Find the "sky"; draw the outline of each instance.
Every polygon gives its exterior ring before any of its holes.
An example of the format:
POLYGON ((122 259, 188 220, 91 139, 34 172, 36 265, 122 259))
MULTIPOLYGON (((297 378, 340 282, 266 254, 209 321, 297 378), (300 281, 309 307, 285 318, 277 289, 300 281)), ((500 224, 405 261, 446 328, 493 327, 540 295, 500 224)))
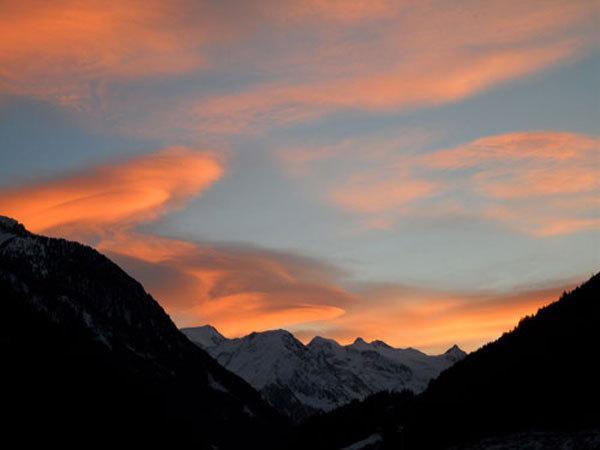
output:
POLYGON ((347 343, 359 337, 438 354, 455 343, 470 351, 510 330, 522 318, 600 270, 600 111, 599 6, 597 1, 429 1, 379 0, 233 1, 148 0, 142 1, 8 1, 0 3, 0 213, 17 219, 33 232, 81 241, 108 255, 145 286, 180 327, 211 323, 229 338, 276 327, 290 330, 305 342, 317 334, 347 343))

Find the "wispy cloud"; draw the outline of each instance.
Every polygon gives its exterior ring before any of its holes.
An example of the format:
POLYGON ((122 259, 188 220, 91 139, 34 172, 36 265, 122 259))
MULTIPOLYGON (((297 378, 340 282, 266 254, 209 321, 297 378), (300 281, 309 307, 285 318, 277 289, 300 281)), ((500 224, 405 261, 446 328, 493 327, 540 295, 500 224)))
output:
POLYGON ((0 91, 41 98, 119 118, 116 126, 134 133, 165 132, 165 124, 185 128, 188 133, 252 133, 274 127, 286 126, 343 110, 394 111, 433 106, 464 99, 508 81, 520 78, 587 54, 593 42, 594 1, 559 1, 541 2, 495 1, 465 5, 449 1, 397 2, 379 1, 238 2, 234 4, 205 1, 172 0, 166 1, 81 2, 65 0, 49 3, 30 0, 3 4, 0 19, 0 91), (206 73, 226 79, 246 79, 222 90, 216 85, 204 83, 206 73), (173 81, 169 93, 157 88, 164 79, 173 81), (161 105, 157 108, 140 108, 148 103, 161 105), (176 85, 185 76, 184 86, 176 85))
POLYGON ((511 133, 481 138, 454 148, 424 151, 418 140, 382 142, 375 139, 367 143, 362 137, 355 142, 345 141, 340 145, 326 145, 321 149, 281 150, 281 159, 292 175, 319 187, 317 194, 330 203, 361 218, 368 228, 389 228, 408 217, 444 219, 444 215, 465 215, 501 223, 517 231, 540 237, 599 228, 598 205, 600 198, 600 168, 597 155, 600 148, 600 139, 594 136, 552 131, 511 133), (321 180, 323 166, 329 167, 326 183, 321 180), (369 147, 368 158, 360 150, 369 147))
POLYGON ((338 206, 347 210, 362 214, 377 214, 392 210, 401 212, 405 206, 436 193, 438 186, 432 181, 410 177, 409 171, 396 170, 391 173, 384 174, 380 173, 360 174, 353 176, 343 184, 335 187, 329 195, 329 199, 338 206))
POLYGON ((336 26, 328 22, 333 17, 347 17, 333 13, 339 8, 321 9, 313 5, 308 16, 297 10, 292 26, 299 26, 298 21, 311 32, 311 37, 305 47, 291 42, 286 47, 287 53, 268 60, 263 70, 269 79, 235 93, 203 96, 195 109, 197 129, 219 133, 243 133, 310 120, 341 110, 396 111, 437 105, 464 99, 504 82, 523 77, 584 54, 588 49, 592 26, 590 15, 594 5, 590 2, 554 2, 541 5, 534 2, 489 2, 485 4, 471 4, 468 11, 463 6, 449 2, 383 3, 369 7, 358 8, 348 16, 356 20, 341 20, 336 26), (294 75, 285 72, 285 64, 298 70, 294 75))
POLYGON ((180 325, 195 325, 199 323, 211 323, 228 335, 241 335, 252 331, 291 326, 299 323, 329 320, 344 314, 345 308, 354 301, 354 297, 338 285, 339 269, 322 262, 293 254, 237 244, 223 244, 187 242, 153 236, 127 234, 116 239, 102 242, 99 248, 120 261, 141 279, 145 281, 147 286, 168 308, 180 325))
POLYGON ((235 29, 225 19, 226 15, 206 3, 196 3, 182 0, 162 1, 133 1, 82 2, 69 0, 50 2, 28 0, 17 2, 4 2, 0 8, 0 91, 52 100, 65 105, 79 107, 88 105, 95 95, 102 102, 111 81, 139 80, 150 77, 171 76, 205 69, 208 64, 206 47, 234 34, 235 29))
POLYGON ((62 235, 69 234, 70 229, 74 230, 100 233, 117 227, 122 228, 153 220, 169 211, 181 207, 189 200, 204 191, 221 177, 224 171, 223 160, 212 153, 176 147, 128 160, 100 166, 61 178, 19 187, 4 189, 0 198, 0 211, 7 215, 17 217, 32 231, 49 232, 62 235))
POLYGON ((269 127, 287 126, 294 123, 315 119, 339 110, 394 111, 437 105, 464 99, 499 83, 529 74, 563 60, 575 54, 576 46, 568 42, 545 48, 536 48, 513 50, 491 50, 480 55, 455 55, 451 52, 420 67, 416 61, 402 63, 394 70, 382 73, 351 75, 334 80, 326 80, 303 84, 273 85, 259 86, 249 91, 221 96, 213 96, 199 100, 195 110, 198 130, 218 133, 249 133, 269 127))
POLYGON ((279 21, 286 23, 297 21, 320 21, 327 20, 335 22, 352 23, 368 20, 380 19, 392 11, 398 8, 399 2, 395 2, 390 0, 354 0, 350 2, 343 0, 307 0, 300 2, 264 2, 264 13, 269 16, 279 21))
POLYGON ((569 233, 600 227, 597 205, 600 197, 600 188, 598 152, 600 148, 600 138, 590 136, 549 131, 545 132, 521 132, 483 138, 457 148, 435 152, 425 157, 422 162, 426 166, 449 172, 452 176, 466 179, 466 189, 485 200, 480 212, 485 217, 500 221, 520 231, 537 236, 544 236, 569 233))

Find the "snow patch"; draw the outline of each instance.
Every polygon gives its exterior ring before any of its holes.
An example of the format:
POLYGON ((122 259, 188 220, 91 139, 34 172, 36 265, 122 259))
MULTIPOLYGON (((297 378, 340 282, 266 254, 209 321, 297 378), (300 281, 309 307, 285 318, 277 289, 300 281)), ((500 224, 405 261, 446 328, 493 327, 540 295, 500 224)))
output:
POLYGON ((384 438, 379 434, 374 434, 370 436, 349 446, 343 448, 342 450, 361 450, 366 448, 379 442, 384 438))

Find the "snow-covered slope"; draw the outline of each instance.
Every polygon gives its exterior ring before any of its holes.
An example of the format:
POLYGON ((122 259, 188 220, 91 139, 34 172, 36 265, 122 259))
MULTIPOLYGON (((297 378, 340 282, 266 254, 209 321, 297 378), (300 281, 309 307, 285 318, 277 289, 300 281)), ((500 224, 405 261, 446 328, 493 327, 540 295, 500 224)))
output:
POLYGON ((186 336, 193 342, 198 345, 202 348, 210 348, 216 346, 220 344, 226 340, 213 326, 207 325, 207 326, 192 328, 187 329, 186 336))
POLYGON ((430 380, 465 355, 456 345, 441 355, 431 356, 414 349, 396 349, 380 341, 366 342, 359 337, 353 344, 344 346, 331 339, 316 337, 306 346, 287 331, 277 330, 254 333, 241 338, 227 339, 213 327, 207 326, 181 329, 189 339, 206 350, 225 367, 243 378, 259 391, 268 402, 294 419, 301 419, 317 411, 328 411, 354 400, 383 390, 398 391, 406 389, 416 392, 424 390, 430 380))

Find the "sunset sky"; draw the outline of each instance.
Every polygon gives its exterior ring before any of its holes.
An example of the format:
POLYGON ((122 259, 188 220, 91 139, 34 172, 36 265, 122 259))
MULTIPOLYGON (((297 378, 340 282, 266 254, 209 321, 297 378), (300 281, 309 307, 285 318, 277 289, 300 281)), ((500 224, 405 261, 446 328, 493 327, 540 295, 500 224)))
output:
POLYGON ((0 213, 17 219, 33 232, 79 240, 110 256, 152 293, 180 327, 210 323, 230 337, 272 328, 286 328, 305 341, 318 334, 347 343, 359 336, 438 353, 456 343, 470 351, 516 325, 517 321, 600 269, 600 19, 598 1, 428 1, 379 0, 235 1, 48 1, 10 0, 0 4, 0 213))

